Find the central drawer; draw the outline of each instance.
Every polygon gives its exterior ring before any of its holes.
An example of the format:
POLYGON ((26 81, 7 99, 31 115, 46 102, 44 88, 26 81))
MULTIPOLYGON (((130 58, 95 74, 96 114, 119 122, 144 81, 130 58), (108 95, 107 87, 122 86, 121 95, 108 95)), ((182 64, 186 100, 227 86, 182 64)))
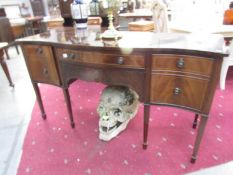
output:
POLYGON ((101 65, 118 66, 128 68, 140 68, 144 69, 145 65, 144 60, 144 55, 136 54, 132 54, 128 55, 126 54, 106 53, 94 51, 85 51, 66 49, 56 49, 57 55, 60 61, 64 61, 82 63, 94 64, 101 65))
POLYGON ((208 79, 198 79, 200 78, 182 76, 165 74, 152 74, 151 81, 152 84, 151 89, 151 96, 150 100, 152 103, 165 104, 191 108, 195 109, 200 110, 203 104, 209 81, 208 79))
POLYGON ((162 54, 155 54, 157 55, 152 55, 152 70, 161 71, 171 71, 176 72, 189 73, 207 76, 211 75, 214 61, 213 59, 202 57, 193 56, 181 55, 174 55, 166 54, 160 55, 162 54))

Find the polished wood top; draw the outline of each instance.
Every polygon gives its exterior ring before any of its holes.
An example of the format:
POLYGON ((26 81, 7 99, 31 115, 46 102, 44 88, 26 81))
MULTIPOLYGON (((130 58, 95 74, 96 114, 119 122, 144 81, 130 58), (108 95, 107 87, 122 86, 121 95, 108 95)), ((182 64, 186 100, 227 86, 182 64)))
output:
POLYGON ((52 29, 44 33, 39 34, 23 38, 17 40, 18 43, 34 43, 38 44, 41 43, 49 45, 57 46, 61 45, 73 48, 88 48, 92 47, 92 49, 119 49, 123 51, 127 51, 138 50, 142 49, 145 51, 170 51, 185 52, 186 50, 190 52, 201 51, 214 54, 224 54, 224 39, 221 35, 215 34, 197 34, 193 33, 189 34, 175 33, 163 33, 143 32, 139 32, 119 31, 119 33, 122 37, 117 41, 111 40, 105 40, 101 39, 101 35, 104 30, 97 26, 89 26, 88 29, 78 30, 71 27, 64 27, 52 29))

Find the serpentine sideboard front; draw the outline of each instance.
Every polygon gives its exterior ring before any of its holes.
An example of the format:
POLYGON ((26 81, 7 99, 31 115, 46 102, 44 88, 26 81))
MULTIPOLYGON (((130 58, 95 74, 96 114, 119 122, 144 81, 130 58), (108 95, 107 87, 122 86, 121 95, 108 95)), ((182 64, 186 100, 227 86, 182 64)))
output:
POLYGON ((141 103, 144 103, 144 123, 143 148, 146 150, 149 120, 150 105, 160 105, 177 107, 192 111, 196 114, 193 127, 195 127, 197 121, 197 117, 201 116, 200 122, 193 152, 191 162, 195 162, 201 139, 203 135, 215 90, 219 78, 222 59, 225 55, 223 51, 224 40, 222 36, 218 35, 183 34, 171 33, 135 32, 121 32, 122 38, 117 41, 102 40, 100 36, 102 29, 93 27, 86 30, 76 30, 72 28, 59 28, 50 30, 44 33, 20 39, 17 42, 21 45, 27 66, 42 114, 42 118, 46 119, 46 115, 37 83, 45 83, 55 85, 63 89, 72 128, 75 127, 68 88, 70 84, 77 79, 100 82, 110 85, 122 85, 127 86, 134 90, 139 94, 141 103))

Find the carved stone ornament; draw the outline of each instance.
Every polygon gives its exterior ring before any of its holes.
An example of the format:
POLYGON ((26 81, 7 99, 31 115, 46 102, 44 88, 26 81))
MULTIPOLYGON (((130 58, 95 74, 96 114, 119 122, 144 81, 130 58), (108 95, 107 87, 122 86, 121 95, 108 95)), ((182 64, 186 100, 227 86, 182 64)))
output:
POLYGON ((127 125, 132 118, 136 115, 138 108, 139 105, 138 94, 134 91, 124 86, 107 86, 103 91, 101 96, 99 105, 97 109, 97 111, 100 117, 99 120, 99 137, 101 140, 108 141, 115 137, 122 131, 127 127, 127 125))

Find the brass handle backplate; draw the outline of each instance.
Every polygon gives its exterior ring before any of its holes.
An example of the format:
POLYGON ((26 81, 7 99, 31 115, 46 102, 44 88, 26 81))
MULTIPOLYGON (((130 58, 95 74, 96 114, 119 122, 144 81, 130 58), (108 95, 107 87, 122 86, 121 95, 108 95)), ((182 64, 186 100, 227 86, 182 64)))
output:
POLYGON ((44 75, 48 75, 48 69, 47 68, 43 68, 43 73, 44 75))
POLYGON ((71 59, 75 59, 77 57, 74 53, 70 53, 69 55, 68 53, 68 58, 71 59))
POLYGON ((184 59, 182 58, 180 58, 178 59, 176 64, 177 68, 181 68, 179 69, 184 68, 185 64, 184 59))
POLYGON ((40 47, 38 47, 36 51, 37 54, 42 54, 43 53, 43 49, 40 47))
POLYGON ((117 64, 121 64, 120 65, 124 64, 124 58, 122 57, 118 57, 117 60, 117 64))
POLYGON ((174 95, 178 95, 181 94, 182 90, 179 88, 177 87, 173 89, 173 93, 174 95))

